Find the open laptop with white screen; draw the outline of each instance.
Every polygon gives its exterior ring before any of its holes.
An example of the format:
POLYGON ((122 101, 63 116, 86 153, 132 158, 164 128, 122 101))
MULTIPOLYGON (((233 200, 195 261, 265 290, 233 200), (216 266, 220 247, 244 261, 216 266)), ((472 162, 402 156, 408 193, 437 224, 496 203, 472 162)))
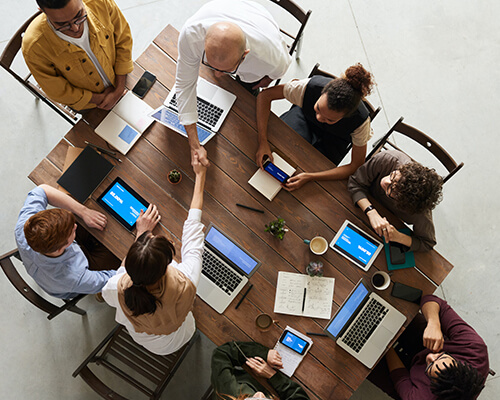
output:
MULTIPOLYGON (((199 77, 197 84, 197 101, 198 121, 197 125, 199 142, 202 145, 206 144, 219 130, 236 99, 235 95, 199 77)), ((151 117, 184 136, 187 136, 185 130, 178 117, 178 108, 176 90, 175 84, 165 100, 163 106, 150 113, 151 117)))
POLYGON ((261 262, 244 250, 215 226, 210 223, 205 236, 205 247, 203 255, 203 266, 200 281, 197 289, 197 293, 202 299, 219 313, 222 314, 232 301, 246 284, 248 280, 260 266, 261 262))
POLYGON ((406 321, 407 317, 386 301, 369 289, 365 280, 361 279, 325 328, 324 332, 335 340, 338 345, 369 368, 372 368, 383 353, 388 345, 406 321))
POLYGON ((330 247, 358 266, 366 272, 370 267, 383 247, 382 243, 365 232, 349 221, 347 219, 343 224, 330 244, 330 247))

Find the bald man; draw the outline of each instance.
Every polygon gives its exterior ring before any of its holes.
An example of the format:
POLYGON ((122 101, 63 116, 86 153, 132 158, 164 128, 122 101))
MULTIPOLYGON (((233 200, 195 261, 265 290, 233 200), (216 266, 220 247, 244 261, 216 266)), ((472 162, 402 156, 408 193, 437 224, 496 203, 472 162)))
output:
POLYGON ((196 100, 196 88, 200 63, 211 69, 217 78, 226 74, 235 75, 244 86, 255 89, 268 86, 271 81, 282 77, 291 63, 291 58, 278 26, 268 11, 259 4, 244 0, 215 0, 205 5, 185 23, 181 31, 178 44, 179 54, 176 78, 176 93, 178 100, 180 122, 185 126, 193 159, 195 152, 204 166, 209 166, 206 150, 198 142, 196 126, 198 119, 196 100))

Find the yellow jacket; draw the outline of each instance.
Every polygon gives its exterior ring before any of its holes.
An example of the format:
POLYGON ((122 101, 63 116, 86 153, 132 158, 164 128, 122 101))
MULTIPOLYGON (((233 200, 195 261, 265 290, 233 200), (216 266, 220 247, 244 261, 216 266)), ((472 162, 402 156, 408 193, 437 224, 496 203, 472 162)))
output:
MULTIPOLYGON (((103 82, 96 68, 89 58, 84 50, 59 38, 50 27, 45 15, 43 13, 30 24, 23 37, 22 50, 24 58, 32 74, 47 96, 53 100, 68 105, 77 110, 92 108, 96 105, 89 102, 93 93, 101 93, 104 89, 103 82)), ((89 39, 91 48, 110 81, 114 84, 116 75, 125 75, 133 71, 132 50, 132 38, 129 25, 114 0, 83 0, 88 15, 89 39)))

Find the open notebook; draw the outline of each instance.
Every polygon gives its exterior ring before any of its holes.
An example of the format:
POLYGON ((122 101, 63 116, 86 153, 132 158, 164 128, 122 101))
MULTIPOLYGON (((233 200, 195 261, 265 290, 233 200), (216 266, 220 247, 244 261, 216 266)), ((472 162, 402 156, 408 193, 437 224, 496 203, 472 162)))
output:
POLYGON ((121 99, 95 130, 95 132, 117 150, 124 155, 130 150, 145 130, 149 127, 153 120, 149 115, 153 110, 150 106, 129 91, 121 99))

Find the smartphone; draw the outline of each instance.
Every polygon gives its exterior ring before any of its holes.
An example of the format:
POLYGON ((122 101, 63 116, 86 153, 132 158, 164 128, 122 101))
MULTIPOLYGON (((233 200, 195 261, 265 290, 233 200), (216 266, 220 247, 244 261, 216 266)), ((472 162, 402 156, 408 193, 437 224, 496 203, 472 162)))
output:
POLYGON ((391 295, 395 297, 418 304, 420 304, 421 297, 423 293, 422 290, 400 283, 394 281, 394 285, 392 290, 391 295))
POLYGON ((156 76, 151 73, 147 71, 145 71, 141 77, 132 90, 132 92, 140 98, 142 99, 153 85, 156 80, 156 76))
POLYGON ((309 342, 308 342, 294 334, 288 330, 285 330, 280 338, 279 342, 294 351, 301 355, 305 353, 309 346, 309 342))
POLYGON ((393 265, 404 264, 406 259, 405 252, 409 250, 410 249, 406 246, 402 244, 394 242, 389 242, 389 248, 390 258, 391 262, 393 265))
POLYGON ((265 171, 267 172, 281 183, 286 183, 286 182, 289 178, 289 176, 284 172, 280 169, 268 159, 264 162, 263 166, 265 171))

